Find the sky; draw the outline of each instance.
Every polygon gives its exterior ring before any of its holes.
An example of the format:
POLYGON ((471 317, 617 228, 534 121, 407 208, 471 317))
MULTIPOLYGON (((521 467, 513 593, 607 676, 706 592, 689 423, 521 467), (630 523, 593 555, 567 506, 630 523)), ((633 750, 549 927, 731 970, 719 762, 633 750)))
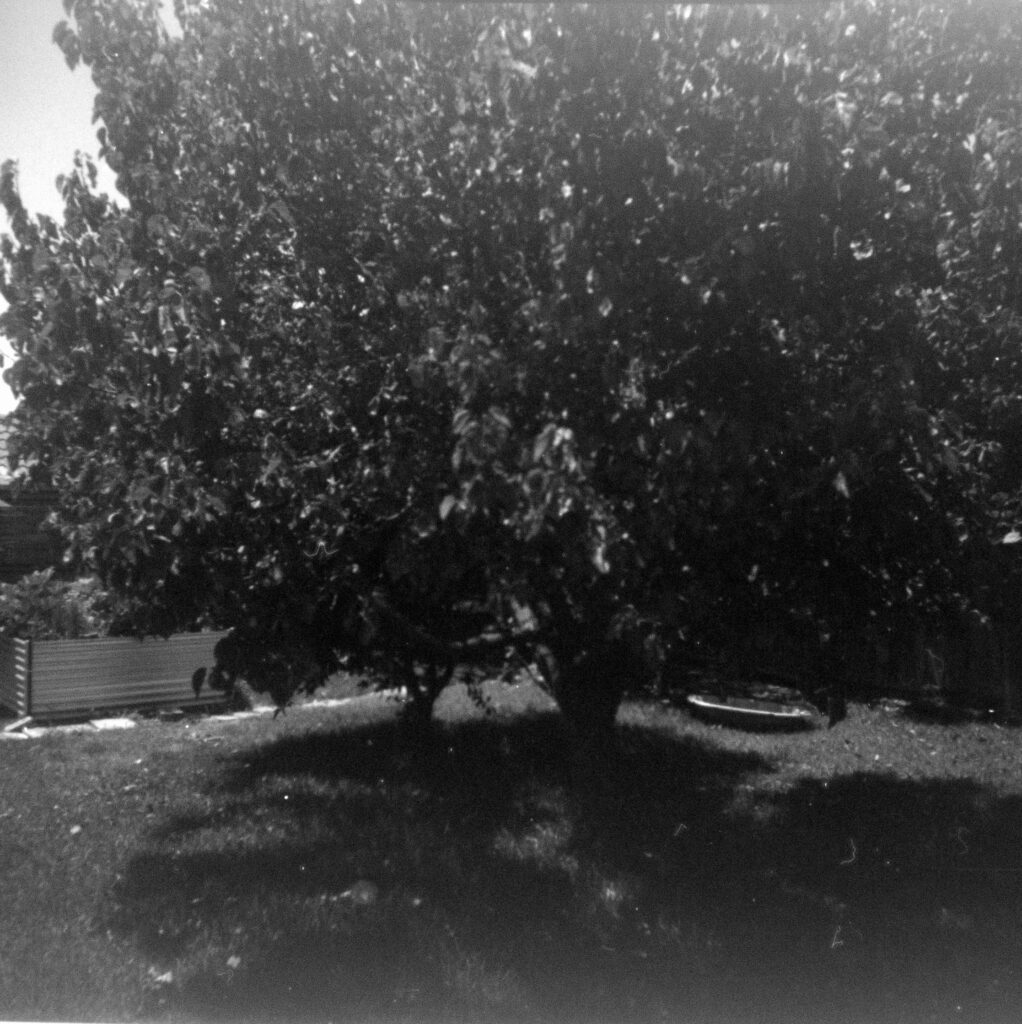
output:
MULTIPOLYGON (((57 175, 71 171, 76 149, 97 156, 99 146, 91 119, 95 92, 88 69, 80 66, 72 73, 52 39, 53 27, 65 17, 61 0, 0 0, 0 162, 15 158, 19 164, 19 182, 22 199, 29 212, 60 216, 61 206, 55 183, 57 175)), ((15 404, 7 385, 0 383, 0 415, 15 404)), ((107 168, 101 167, 100 190, 113 191, 113 178, 107 168)), ((12 357, 9 344, 0 336, 0 349, 6 369, 12 357)), ((6 216, 0 211, 0 233, 8 229, 6 216)))

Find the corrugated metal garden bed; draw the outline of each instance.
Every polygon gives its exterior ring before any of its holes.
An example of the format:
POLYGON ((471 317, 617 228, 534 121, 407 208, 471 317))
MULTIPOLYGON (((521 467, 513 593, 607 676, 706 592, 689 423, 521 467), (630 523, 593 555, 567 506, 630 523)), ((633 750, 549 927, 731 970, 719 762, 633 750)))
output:
POLYGON ((206 687, 197 693, 192 681, 197 670, 214 666, 214 647, 226 632, 176 634, 166 639, 154 638, 101 637, 61 640, 0 640, 0 704, 16 714, 43 720, 67 719, 113 709, 204 706, 224 702, 226 698, 206 687))

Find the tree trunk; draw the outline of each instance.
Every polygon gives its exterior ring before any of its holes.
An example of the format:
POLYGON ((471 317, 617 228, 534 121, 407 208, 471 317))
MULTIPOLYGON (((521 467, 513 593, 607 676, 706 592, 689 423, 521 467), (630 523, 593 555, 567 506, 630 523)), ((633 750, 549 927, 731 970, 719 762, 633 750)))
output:
POLYGON ((617 754, 616 716, 628 679, 627 658, 623 656, 618 643, 600 644, 595 650, 570 657, 558 657, 548 650, 541 652, 541 665, 552 694, 565 721, 570 747, 569 753, 573 780, 581 785, 589 785, 611 770, 617 754))
POLYGON ((821 639, 819 664, 821 676, 826 680, 826 694, 828 721, 828 729, 847 718, 847 697, 845 668, 842 657, 842 645, 834 638, 821 639))
POLYGON ((994 627, 1000 665, 1002 697, 1002 714, 1005 722, 1012 722, 1016 720, 1019 711, 1017 690, 1016 673, 1018 662, 1018 643, 1013 630, 998 621, 994 627))
POLYGON ((449 662, 442 667, 435 662, 429 662, 421 670, 410 656, 404 661, 403 670, 407 698, 404 710, 404 720, 413 732, 420 735, 426 734, 431 730, 433 709, 438 698, 453 676, 454 664, 449 662))

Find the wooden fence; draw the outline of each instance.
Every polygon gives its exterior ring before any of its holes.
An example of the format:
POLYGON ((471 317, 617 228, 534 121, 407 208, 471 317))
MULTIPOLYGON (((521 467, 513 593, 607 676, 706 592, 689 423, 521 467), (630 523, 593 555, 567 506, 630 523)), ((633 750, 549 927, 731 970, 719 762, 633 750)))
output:
POLYGON ((53 506, 49 496, 24 495, 12 503, 0 500, 0 582, 15 582, 27 573, 43 569, 58 563, 60 556, 60 548, 56 536, 44 530, 41 526, 53 506))
POLYGON ((926 626, 908 623, 897 629, 835 639, 824 655, 814 638, 771 629, 769 639, 748 645, 739 657, 741 672, 763 670, 797 682, 808 691, 825 688, 840 673, 852 693, 862 697, 886 697, 914 698, 937 695, 952 703, 987 706, 1011 714, 1022 712, 1022 630, 985 622, 977 615, 965 614, 926 626))

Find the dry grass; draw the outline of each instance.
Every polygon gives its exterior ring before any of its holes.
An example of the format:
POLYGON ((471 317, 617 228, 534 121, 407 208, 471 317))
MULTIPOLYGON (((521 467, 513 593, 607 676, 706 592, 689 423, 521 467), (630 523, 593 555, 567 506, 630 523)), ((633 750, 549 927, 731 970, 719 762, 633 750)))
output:
POLYGON ((331 709, 297 708, 279 719, 148 721, 125 733, 63 736, 0 745, 0 1018, 33 1020, 562 1021, 820 1022, 1014 1021, 1022 1004, 1022 757, 1018 732, 989 724, 927 725, 893 711, 857 707, 840 728, 786 736, 754 736, 700 725, 674 709, 636 702, 623 708, 620 762, 599 786, 572 791, 559 721, 540 694, 521 687, 496 689, 487 715, 455 688, 440 706, 441 726, 430 742, 410 745, 397 723, 395 702, 376 696, 331 709))

